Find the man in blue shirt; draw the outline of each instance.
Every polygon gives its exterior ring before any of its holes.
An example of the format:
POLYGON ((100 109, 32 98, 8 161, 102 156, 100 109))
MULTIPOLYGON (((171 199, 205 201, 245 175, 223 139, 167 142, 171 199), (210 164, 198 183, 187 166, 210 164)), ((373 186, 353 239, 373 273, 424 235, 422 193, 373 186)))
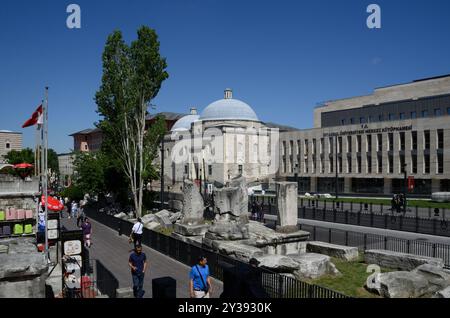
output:
POLYGON ((134 252, 130 255, 129 260, 129 265, 131 269, 132 278, 133 284, 133 293, 135 298, 142 298, 145 292, 143 289, 143 285, 145 272, 147 268, 147 262, 145 253, 142 252, 142 245, 137 245, 134 252))
POLYGON ((209 268, 207 264, 207 260, 205 256, 200 256, 198 260, 198 264, 194 265, 191 270, 190 275, 190 285, 189 283, 190 291, 190 298, 209 298, 212 291, 211 279, 210 278, 209 268))

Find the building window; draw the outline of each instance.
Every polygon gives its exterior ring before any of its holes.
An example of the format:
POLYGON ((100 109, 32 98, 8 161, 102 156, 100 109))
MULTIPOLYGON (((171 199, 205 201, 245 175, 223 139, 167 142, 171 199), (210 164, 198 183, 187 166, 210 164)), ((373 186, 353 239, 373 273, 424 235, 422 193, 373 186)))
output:
POLYGON ((312 172, 313 174, 316 173, 316 159, 314 156, 312 159, 312 172))
POLYGON ((439 174, 443 174, 443 153, 438 153, 437 156, 437 173, 439 174))
POLYGON ((342 173, 342 157, 339 157, 338 160, 338 173, 342 173))
POLYGON ((404 169, 405 161, 405 157, 404 155, 400 155, 399 158, 399 172, 402 173, 403 173, 404 169))
POLYGON ((393 151, 393 133, 388 133, 388 151, 393 151))
POLYGON ((320 141, 320 153, 321 155, 324 151, 324 138, 321 138, 320 141))
POLYGON ((243 165, 238 165, 238 174, 241 175, 242 175, 243 171, 243 165))
POLYGON ((347 152, 350 153, 352 152, 352 142, 351 138, 352 140, 351 136, 347 136, 347 152))
POLYGON ((309 151, 308 146, 308 139, 305 139, 304 142, 304 155, 308 156, 306 155, 308 155, 308 149, 309 151))
POLYGON ((352 173, 352 161, 351 157, 347 157, 347 171, 348 173, 352 173))
POLYGON ((413 131, 411 132, 412 136, 412 150, 417 150, 417 131, 413 131))
POLYGON ((361 139, 361 135, 357 135, 357 152, 360 153, 362 148, 361 141, 362 141, 361 139))
POLYGON ((391 113, 390 112, 388 119, 389 117, 389 121, 391 121, 395 120, 395 115, 391 113))
POLYGON ((377 170, 378 174, 382 174, 382 156, 377 156, 377 170))
POLYGON ((373 116, 369 116, 368 119, 368 123, 374 122, 373 121, 373 116))
POLYGON ((441 116, 441 109, 439 108, 435 109, 434 110, 434 116, 439 117, 437 116, 441 116))
POLYGON ((350 124, 354 124, 354 118, 350 118, 350 124))
POLYGON ((405 113, 400 113, 399 116, 400 120, 404 120, 405 118, 405 113))
POLYGON ((293 144, 293 140, 290 140, 289 145, 290 145, 289 150, 289 155, 292 155, 293 153, 293 149, 294 145, 293 144))
POLYGON ((334 151, 333 138, 334 137, 329 137, 329 148, 328 150, 330 151, 328 151, 331 155, 334 151))
POLYGON ((286 141, 283 141, 282 146, 282 153, 285 157, 286 153, 286 141))
POLYGON ((312 153, 313 155, 316 154, 316 139, 313 139, 312 142, 312 153))
POLYGON ((184 167, 184 174, 188 175, 188 166, 187 163, 184 167))
POLYGON ((393 166, 393 157, 394 156, 390 155, 388 157, 389 162, 388 160, 388 173, 392 174, 394 169, 393 168, 394 164, 393 166))
POLYGON ((422 110, 422 117, 424 118, 428 117, 428 111, 426 110, 422 110))
POLYGON ((304 173, 307 174, 309 173, 309 166, 308 166, 309 164, 307 156, 304 160, 304 173))
POLYGON ((412 167, 412 172, 413 174, 417 174, 417 155, 412 155, 411 159, 412 167))
POLYGON ((11 147, 10 142, 8 141, 6 141, 5 147, 6 149, 10 149, 11 147))
POLYGON ((212 165, 208 165, 208 175, 211 176, 212 174, 212 165))
POLYGON ((342 137, 338 137, 338 153, 341 153, 342 151, 342 137))
POLYGON ((357 173, 361 173, 361 156, 357 156, 357 168, 356 166, 357 170, 357 173))
POLYGON ((443 149, 444 147, 444 136, 443 131, 444 130, 441 129, 437 130, 437 149, 443 149))
POLYGON ((362 124, 366 122, 365 117, 360 117, 360 123, 362 124))
POLYGON ((425 174, 429 174, 430 172, 430 156, 429 154, 425 154, 424 157, 424 172, 425 174))
POLYGON ((332 156, 329 161, 329 173, 333 173, 334 171, 334 161, 332 156))
POLYGON ((448 107, 447 110, 447 115, 450 115, 450 107, 448 107))
POLYGON ((384 121, 384 117, 381 113, 378 117, 379 121, 380 122, 384 121))
POLYGON ((366 147, 367 147, 366 151, 370 153, 371 151, 372 153, 372 135, 367 135, 366 138, 367 138, 366 147))
POLYGON ((321 174, 324 174, 325 173, 325 169, 324 162, 323 158, 320 158, 320 170, 321 174))
POLYGON ((377 137, 377 151, 382 151, 382 134, 378 134, 377 137))
POLYGON ((342 125, 346 125, 346 120, 344 119, 342 119, 341 122, 342 125))
POLYGON ((399 137, 400 141, 399 139, 400 143, 400 150, 403 151, 405 150, 405 132, 400 132, 399 137))
POLYGON ((367 173, 370 174, 372 173, 372 162, 371 158, 372 159, 370 155, 367 155, 367 173))
POLYGON ((428 150, 429 148, 430 150, 430 132, 431 131, 428 130, 424 131, 424 149, 428 150))
POLYGON ((413 113, 412 111, 410 115, 411 119, 416 119, 417 118, 417 114, 416 111, 413 111, 413 113))
POLYGON ((301 148, 300 150, 301 146, 301 140, 297 140, 297 156, 301 155, 300 154, 300 152, 301 148))

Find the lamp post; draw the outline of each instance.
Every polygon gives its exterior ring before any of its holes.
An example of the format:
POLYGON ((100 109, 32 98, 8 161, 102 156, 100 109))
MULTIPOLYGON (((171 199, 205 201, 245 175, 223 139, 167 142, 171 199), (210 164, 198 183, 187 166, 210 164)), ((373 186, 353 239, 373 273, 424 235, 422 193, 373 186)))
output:
POLYGON ((164 140, 164 136, 163 136, 161 144, 161 181, 160 200, 160 209, 163 210, 164 208, 164 146, 165 148, 164 140))
POLYGON ((405 162, 402 167, 404 176, 403 194, 404 196, 404 204, 403 209, 404 213, 406 213, 406 209, 407 203, 406 205, 407 199, 406 201, 407 195, 407 174, 406 169, 407 165, 405 162))
POLYGON ((335 135, 335 198, 337 201, 338 197, 338 144, 338 137, 339 136, 335 135))

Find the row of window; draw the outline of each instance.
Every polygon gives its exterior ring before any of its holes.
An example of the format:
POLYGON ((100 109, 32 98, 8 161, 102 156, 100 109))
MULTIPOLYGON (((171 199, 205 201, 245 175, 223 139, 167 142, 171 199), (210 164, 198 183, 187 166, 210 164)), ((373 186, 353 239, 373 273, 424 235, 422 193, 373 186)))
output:
MULTIPOLYGON (((187 177, 189 174, 189 166, 187 163, 184 167, 184 173, 187 177)), ((241 175, 243 174, 243 165, 238 165, 238 174, 241 175)), ((212 176, 212 165, 209 165, 207 166, 208 170, 208 175, 211 176, 212 176)))
MULTIPOLYGON (((356 159, 356 169, 354 172, 351 156, 344 159, 340 156, 337 160, 337 169, 338 173, 343 173, 343 161, 346 161, 346 173, 362 173, 362 159, 359 155, 356 159)), ((367 155, 365 163, 365 170, 364 172, 369 174, 374 173, 383 174, 383 156, 376 156, 376 170, 372 172, 372 157, 367 155)), ((431 163, 429 154, 422 154, 422 174, 430 174, 430 169, 431 163)), ((417 155, 411 155, 410 162, 406 167, 409 172, 413 174, 418 174, 418 168, 417 155)), ((444 158, 443 153, 438 153, 436 159, 436 174, 444 174, 444 158)), ((404 155, 399 155, 397 161, 398 173, 403 173, 406 162, 404 155)), ((394 155, 389 155, 387 165, 387 173, 394 174, 394 155)), ((331 157, 327 160, 328 166, 328 173, 334 173, 336 163, 333 157, 331 157)), ((295 170, 294 171, 293 160, 290 158, 289 173, 299 173, 301 170, 298 162, 295 166, 295 170)), ((303 174, 309 174, 310 170, 309 159, 304 159, 303 170, 303 174)), ((324 174, 325 172, 325 163, 323 158, 319 158, 319 173, 324 174)), ((311 173, 313 174, 317 172, 316 160, 313 158, 311 167, 312 169, 311 173)), ((287 173, 287 164, 286 159, 282 159, 282 169, 283 173, 287 173)))
MULTIPOLYGON (((350 118, 348 122, 347 119, 341 119, 341 125, 354 124, 360 124, 376 122, 382 122, 387 120, 389 121, 409 119, 417 119, 417 111, 411 111, 408 118, 406 113, 402 112, 397 115, 393 113, 389 113, 387 118, 385 120, 384 114, 380 114, 377 118, 373 116, 364 117, 364 116, 358 118, 350 118)), ((435 108, 434 111, 434 117, 442 116, 442 112, 441 108, 435 108)), ((421 118, 425 118, 429 117, 428 110, 422 110, 420 114, 421 118)), ((450 115, 450 106, 447 109, 447 115, 450 115)))
MULTIPOLYGON (((328 153, 343 153, 343 139, 346 139, 346 153, 353 153, 352 142, 352 136, 341 137, 341 136, 337 138, 337 145, 334 144, 336 137, 328 137, 328 153)), ((309 149, 311 149, 311 154, 315 155, 317 151, 316 139, 312 139, 311 145, 308 139, 304 139, 303 142, 301 140, 297 140, 296 144, 297 156, 299 156, 301 152, 301 148, 303 148, 303 156, 309 156, 309 149)), ((376 151, 383 151, 383 134, 371 135, 369 134, 364 136, 365 142, 365 152, 372 152, 372 139, 375 138, 376 146, 376 151)), ((444 149, 444 132, 441 128, 435 131, 436 149, 444 149)), ((431 130, 426 130, 422 132, 422 144, 424 150, 430 150, 431 134, 431 130)), ((294 141, 290 139, 288 148, 285 140, 282 143, 282 156, 293 155, 294 149, 294 141)), ((418 131, 412 131, 407 134, 410 134, 410 150, 418 150, 418 131)), ((398 140, 398 150, 402 151, 406 151, 406 132, 400 132, 397 134, 398 140)), ((394 151, 394 133, 387 133, 387 151, 394 151)), ((361 153, 363 148, 362 144, 363 136, 361 135, 356 135, 356 152, 361 153)), ((319 153, 323 155, 325 147, 325 138, 320 138, 319 145, 319 153)))

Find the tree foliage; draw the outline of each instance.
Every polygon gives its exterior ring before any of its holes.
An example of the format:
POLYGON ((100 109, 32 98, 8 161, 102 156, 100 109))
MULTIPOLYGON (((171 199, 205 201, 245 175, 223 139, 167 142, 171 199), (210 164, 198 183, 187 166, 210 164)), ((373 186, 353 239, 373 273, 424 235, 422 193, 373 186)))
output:
POLYGON ((155 175, 155 170, 152 166, 152 162, 165 127, 162 123, 160 117, 147 132, 146 127, 147 110, 152 99, 156 97, 163 82, 168 76, 166 60, 159 54, 159 42, 156 32, 149 27, 143 26, 137 32, 138 38, 128 46, 124 41, 120 31, 115 31, 108 37, 103 54, 103 74, 101 86, 95 97, 98 108, 98 113, 104 118, 97 124, 104 134, 103 151, 116 158, 118 164, 127 177, 137 214, 141 216, 142 208, 143 192, 147 179, 155 175))
MULTIPOLYGON (((25 163, 34 164, 35 153, 31 148, 26 148, 19 151, 15 150, 10 151, 9 153, 4 156, 7 163, 15 165, 16 164, 25 163)), ((49 148, 47 153, 48 159, 48 168, 57 174, 59 174, 59 165, 57 153, 53 149, 49 148)))

